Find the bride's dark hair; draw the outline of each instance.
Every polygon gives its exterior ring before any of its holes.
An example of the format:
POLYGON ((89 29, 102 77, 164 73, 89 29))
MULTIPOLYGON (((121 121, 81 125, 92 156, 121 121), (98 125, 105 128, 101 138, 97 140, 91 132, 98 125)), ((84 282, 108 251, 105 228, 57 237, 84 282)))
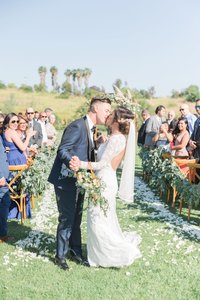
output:
POLYGON ((129 132, 130 125, 130 121, 134 119, 134 115, 129 109, 122 107, 120 107, 114 110, 114 115, 113 122, 117 122, 119 125, 119 131, 123 134, 128 134, 129 132))

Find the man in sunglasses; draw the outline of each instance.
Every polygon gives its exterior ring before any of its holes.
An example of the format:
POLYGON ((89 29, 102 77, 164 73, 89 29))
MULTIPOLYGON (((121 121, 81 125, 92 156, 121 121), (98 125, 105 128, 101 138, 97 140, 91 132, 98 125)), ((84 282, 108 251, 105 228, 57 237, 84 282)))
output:
POLYGON ((200 158, 200 99, 197 99, 196 102, 195 108, 198 115, 198 117, 196 121, 195 121, 193 133, 192 133, 190 142, 190 146, 193 150, 193 154, 194 158, 200 158))
POLYGON ((197 118, 196 117, 196 116, 189 111, 189 106, 187 104, 183 104, 180 106, 180 110, 181 116, 186 118, 188 122, 190 136, 192 135, 194 128, 194 124, 197 118))
POLYGON ((34 119, 35 114, 33 109, 34 108, 30 107, 26 109, 26 114, 28 121, 29 127, 33 128, 34 131, 36 131, 35 135, 31 137, 29 144, 29 148, 31 146, 36 146, 34 147, 39 148, 41 147, 43 138, 41 125, 34 119))

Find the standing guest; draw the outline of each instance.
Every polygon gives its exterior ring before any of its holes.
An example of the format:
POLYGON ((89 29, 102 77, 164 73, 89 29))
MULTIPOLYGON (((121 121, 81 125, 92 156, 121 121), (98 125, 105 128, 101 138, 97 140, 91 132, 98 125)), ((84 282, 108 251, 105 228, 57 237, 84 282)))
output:
POLYGON ((153 141, 157 142, 156 143, 156 147, 162 147, 167 145, 171 142, 173 141, 173 136, 169 129, 169 125, 167 121, 165 122, 163 122, 160 127, 159 133, 158 133, 153 137, 153 141))
MULTIPOLYGON (((18 135, 19 133, 20 138, 22 141, 23 143, 26 140, 28 127, 28 120, 26 116, 24 115, 23 115, 19 117, 18 116, 19 122, 17 130, 18 135)), ((25 155, 30 156, 28 157, 32 156, 36 156, 34 155, 37 154, 37 148, 34 146, 29 146, 31 147, 27 147, 27 152, 26 150, 25 155)))
POLYGON ((17 133, 18 123, 19 125, 19 120, 16 114, 14 113, 10 113, 5 117, 3 125, 4 127, 3 140, 4 146, 9 148, 9 150, 7 153, 8 161, 9 165, 17 165, 26 164, 26 156, 25 154, 31 138, 35 133, 32 128, 29 128, 25 139, 24 142, 21 140, 19 134, 17 133))
POLYGON ((39 117, 39 112, 37 111, 33 112, 35 113, 34 118, 35 121, 38 121, 39 117))
POLYGON ((47 144, 48 139, 47 136, 46 124, 47 114, 45 112, 41 112, 39 116, 39 118, 38 122, 41 126, 43 139, 42 137, 42 146, 46 146, 47 144))
POLYGON ((110 113, 111 107, 111 100, 105 96, 99 96, 92 98, 88 114, 84 117, 74 121, 65 128, 61 142, 58 148, 57 155, 48 180, 54 185, 58 209, 59 213, 57 233, 57 246, 55 262, 58 266, 65 271, 69 269, 66 260, 66 256, 70 248, 70 251, 74 261, 83 265, 88 266, 88 262, 82 257, 81 232, 80 226, 81 224, 84 196, 76 185, 76 179, 71 176, 72 172, 69 167, 69 163, 72 157, 73 156, 77 156, 84 161, 94 161, 95 159, 93 133, 95 124, 105 124, 106 120, 110 113))
POLYGON ((44 112, 45 112, 47 116, 47 120, 46 118, 45 123, 48 123, 50 115, 53 114, 53 110, 50 108, 45 108, 44 112))
POLYGON ((182 104, 180 107, 180 112, 182 117, 184 117, 188 120, 188 124, 190 136, 191 136, 194 129, 194 124, 197 118, 196 116, 189 111, 189 106, 186 104, 182 104))
POLYGON ((193 154, 194 158, 200 158, 200 99, 197 99, 196 102, 195 108, 198 115, 198 117, 196 121, 195 121, 193 133, 192 132, 190 143, 190 147, 193 151, 193 154))
POLYGON ((57 132, 54 126, 56 119, 55 115, 53 114, 52 113, 49 117, 49 122, 47 122, 46 126, 47 138, 48 138, 47 142, 47 146, 53 146, 54 143, 56 139, 57 133, 57 132))
POLYGON ((188 157, 188 152, 186 148, 190 139, 189 128, 187 119, 183 117, 182 117, 178 119, 178 122, 176 127, 173 133, 174 133, 175 137, 174 141, 174 145, 170 145, 172 146, 170 147, 172 151, 175 150, 175 156, 184 157, 188 157))
POLYGON ((168 112, 168 116, 167 121, 169 126, 169 130, 172 132, 175 128, 177 123, 177 121, 175 117, 175 113, 173 110, 168 112))
MULTIPOLYGON (((35 133, 31 127, 27 130, 25 139, 22 141, 18 132, 17 132, 19 121, 19 120, 16 114, 12 113, 10 113, 5 117, 4 122, 4 128, 5 130, 3 134, 3 142, 5 147, 9 148, 9 151, 7 152, 8 164, 11 165, 23 165, 27 163, 27 150, 30 139, 35 133)), ((12 203, 10 207, 9 218, 20 218, 20 214, 16 203, 12 201, 12 203)), ((27 217, 31 217, 30 199, 29 195, 27 195, 26 202, 26 213, 27 217)))
POLYGON ((146 132, 146 128, 150 117, 150 115, 147 109, 143 109, 145 110, 142 110, 141 117, 142 115, 143 122, 138 132, 138 142, 137 140, 138 145, 144 145, 145 141, 146 132))
POLYGON ((40 148, 42 144, 42 137, 43 139, 42 133, 42 129, 40 124, 35 120, 34 119, 34 111, 32 107, 30 107, 26 109, 26 117, 27 115, 28 123, 29 127, 33 128, 33 129, 35 133, 31 138, 29 142, 29 147, 33 145, 37 148, 40 148))
POLYGON ((3 145, 1 135, 0 137, 0 243, 5 242, 9 240, 7 222, 10 204, 10 198, 8 186, 6 180, 8 179, 9 175, 8 165, 7 158, 4 146, 3 145))
POLYGON ((150 117, 147 125, 146 128, 145 146, 151 148, 153 148, 157 142, 153 141, 153 137, 158 133, 159 133, 160 127, 163 121, 165 121, 164 117, 165 115, 165 108, 163 105, 159 105, 156 109, 155 111, 155 115, 154 115, 150 117))
POLYGON ((3 126, 4 116, 1 112, 0 115, 0 135, 1 135, 3 131, 3 126))

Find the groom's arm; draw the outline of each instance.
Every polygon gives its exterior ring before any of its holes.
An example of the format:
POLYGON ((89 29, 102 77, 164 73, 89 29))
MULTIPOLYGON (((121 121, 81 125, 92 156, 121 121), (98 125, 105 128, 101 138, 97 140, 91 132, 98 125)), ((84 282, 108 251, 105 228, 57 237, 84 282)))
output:
POLYGON ((73 149, 76 144, 77 145, 81 135, 81 129, 78 123, 71 123, 65 130, 63 134, 61 142, 57 152, 58 156, 63 163, 68 167, 69 167, 69 162, 74 154, 73 149))

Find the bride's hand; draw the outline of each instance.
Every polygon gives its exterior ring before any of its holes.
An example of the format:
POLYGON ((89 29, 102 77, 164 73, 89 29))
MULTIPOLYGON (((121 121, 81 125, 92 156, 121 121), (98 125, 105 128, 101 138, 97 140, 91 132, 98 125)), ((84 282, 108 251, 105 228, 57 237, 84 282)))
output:
POLYGON ((80 166, 80 160, 77 156, 73 156, 70 161, 69 164, 70 169, 76 172, 77 171, 79 170, 80 166))

